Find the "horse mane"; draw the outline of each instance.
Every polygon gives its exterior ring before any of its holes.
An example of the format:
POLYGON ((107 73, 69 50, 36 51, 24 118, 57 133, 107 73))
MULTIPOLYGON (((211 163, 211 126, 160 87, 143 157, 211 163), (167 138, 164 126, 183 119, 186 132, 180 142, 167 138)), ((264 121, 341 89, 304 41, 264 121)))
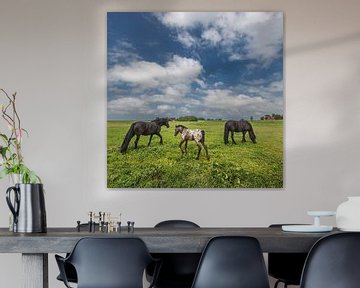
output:
POLYGON ((177 125, 176 126, 176 127, 180 127, 184 129, 188 129, 186 126, 179 124, 177 125))
POLYGON ((154 122, 159 123, 160 122, 164 122, 168 121, 168 118, 161 118, 157 117, 156 119, 150 121, 150 122, 154 122))

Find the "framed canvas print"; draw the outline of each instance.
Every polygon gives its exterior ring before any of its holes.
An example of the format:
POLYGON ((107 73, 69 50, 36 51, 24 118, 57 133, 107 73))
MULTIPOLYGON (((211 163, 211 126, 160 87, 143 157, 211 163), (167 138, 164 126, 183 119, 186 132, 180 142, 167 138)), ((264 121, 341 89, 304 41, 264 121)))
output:
POLYGON ((283 188, 283 114, 284 106, 283 77, 283 12, 169 12, 165 13, 109 12, 107 18, 107 188, 283 188))

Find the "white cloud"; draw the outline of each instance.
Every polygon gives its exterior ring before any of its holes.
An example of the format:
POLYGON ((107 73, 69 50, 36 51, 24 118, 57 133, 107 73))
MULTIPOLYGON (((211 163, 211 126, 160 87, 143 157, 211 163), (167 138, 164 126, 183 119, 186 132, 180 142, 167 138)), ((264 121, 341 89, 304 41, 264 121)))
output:
POLYGON ((130 83, 135 85, 140 84, 146 86, 153 86, 157 85, 158 81, 157 79, 166 76, 166 71, 159 65, 153 62, 141 61, 135 61, 127 65, 116 65, 108 71, 108 81, 113 82, 120 81, 130 83))
POLYGON ((283 81, 274 81, 273 83, 272 81, 268 87, 269 92, 283 92, 283 81))
POLYGON ((180 85, 169 86, 165 87, 159 91, 160 93, 153 94, 148 96, 148 100, 149 102, 160 103, 182 103, 182 100, 185 96, 190 90, 190 87, 186 85, 182 85, 178 84, 180 85))
POLYGON ((178 28, 192 28, 199 24, 208 26, 217 17, 216 14, 218 13, 210 13, 188 12, 169 12, 167 13, 158 13, 157 15, 159 20, 165 25, 169 27, 178 28))
POLYGON ((181 106, 183 107, 179 107, 177 110, 179 116, 182 116, 189 115, 193 114, 190 108, 189 107, 181 106))
POLYGON ((243 54, 243 55, 237 52, 232 52, 234 53, 230 53, 230 55, 228 59, 229 61, 233 61, 246 60, 246 58, 247 58, 245 54, 243 54))
POLYGON ((207 91, 207 95, 203 98, 203 102, 205 107, 212 108, 216 108, 220 110, 226 110, 237 111, 240 109, 250 105, 261 106, 265 104, 265 100, 261 97, 257 96, 255 97, 251 97, 246 95, 238 94, 234 94, 232 91, 224 89, 216 89, 207 91))
POLYGON ((155 88, 166 87, 170 85, 189 84, 195 80, 200 74, 203 68, 201 64, 196 60, 175 55, 174 57, 163 66, 154 62, 142 61, 134 61, 125 66, 120 64, 116 65, 108 71, 108 81, 111 82, 121 81, 137 87, 145 89, 148 88, 155 88))
POLYGON ((207 41, 212 45, 216 45, 218 43, 222 40, 222 36, 220 34, 216 29, 212 28, 209 29, 204 31, 201 36, 202 38, 203 39, 207 41))
POLYGON ((283 89, 283 81, 281 80, 274 80, 270 82, 269 82, 265 79, 258 79, 236 86, 236 90, 240 91, 244 91, 245 94, 258 95, 260 95, 265 98, 272 98, 277 96, 275 95, 282 95, 283 89))
POLYGON ((145 111, 147 106, 145 101, 143 99, 134 97, 123 97, 121 98, 115 99, 108 102, 108 111, 111 113, 127 114, 131 114, 135 112, 133 111, 140 112, 145 111))
POLYGON ((228 89, 213 89, 207 91, 205 96, 201 100, 202 109, 199 112, 202 116, 206 118, 239 119, 254 116, 258 117, 270 113, 282 113, 282 97, 269 98, 261 96, 251 96, 243 94, 238 94, 228 89))
POLYGON ((191 34, 186 31, 181 31, 177 36, 177 40, 186 47, 189 48, 195 45, 196 45, 196 39, 190 35, 191 34))
POLYGON ((148 95, 146 96, 146 100, 150 103, 161 103, 185 106, 199 105, 200 101, 190 97, 194 95, 188 95, 191 91, 190 87, 185 85, 174 85, 176 86, 167 87, 161 90, 160 93, 148 95))
POLYGON ((196 79, 195 81, 200 87, 204 89, 205 88, 207 87, 206 83, 202 80, 200 79, 196 79))
POLYGON ((171 105, 167 105, 166 104, 162 105, 158 105, 157 107, 157 110, 161 113, 169 112, 170 110, 170 112, 176 109, 176 107, 171 105))
POLYGON ((132 44, 124 40, 119 40, 114 47, 110 48, 108 52, 108 63, 114 64, 120 62, 124 62, 135 61, 140 59, 140 57, 136 54, 135 49, 132 44))
POLYGON ((229 60, 234 61, 246 59, 257 60, 264 64, 269 64, 273 59, 277 57, 282 47, 283 35, 283 20, 281 12, 225 12, 221 13, 215 12, 171 12, 169 13, 158 13, 157 17, 165 26, 176 29, 178 36, 178 41, 187 47, 192 47, 196 43, 204 45, 220 45, 225 53, 229 54, 229 60), (193 31, 196 26, 202 29, 201 39, 197 39, 197 37, 193 31))
POLYGON ((108 110, 110 114, 133 115, 160 115, 177 113, 177 107, 189 105, 198 105, 199 101, 191 98, 189 94, 192 88, 192 84, 195 83, 201 87, 205 88, 206 86, 203 80, 199 79, 202 69, 202 65, 196 60, 175 55, 172 59, 167 62, 163 65, 153 62, 139 60, 133 61, 125 65, 116 65, 108 71, 109 89, 115 92, 115 99, 108 102, 108 110), (132 86, 127 90, 131 92, 132 97, 124 96, 124 89, 119 90, 120 93, 116 93, 118 89, 116 88, 119 83, 123 85, 126 84, 132 86))
MULTIPOLYGON (((151 119, 156 115, 177 116, 192 115, 201 116, 207 118, 238 119, 245 117, 256 116, 256 117, 271 113, 282 113, 282 97, 251 96, 243 94, 238 94, 231 90, 227 89, 217 89, 201 90, 205 96, 195 99, 183 95, 176 90, 173 90, 169 87, 162 91, 164 94, 152 94, 154 95, 145 94, 129 97, 121 96, 117 99, 109 101, 108 106, 108 113, 122 115, 148 115, 143 119, 151 119)), ((278 87, 275 81, 271 87, 278 87)))

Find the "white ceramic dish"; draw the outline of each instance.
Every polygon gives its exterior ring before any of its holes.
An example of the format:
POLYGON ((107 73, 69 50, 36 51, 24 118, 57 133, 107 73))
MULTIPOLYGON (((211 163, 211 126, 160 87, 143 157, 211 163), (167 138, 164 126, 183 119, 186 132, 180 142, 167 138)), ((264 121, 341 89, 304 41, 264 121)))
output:
POLYGON ((309 225, 282 225, 282 230, 288 232, 314 232, 312 233, 319 232, 329 232, 333 230, 333 227, 331 226, 319 225, 321 226, 309 225))
POLYGON ((336 212, 334 211, 309 211, 306 213, 310 216, 320 217, 329 216, 335 216, 336 214, 336 212))

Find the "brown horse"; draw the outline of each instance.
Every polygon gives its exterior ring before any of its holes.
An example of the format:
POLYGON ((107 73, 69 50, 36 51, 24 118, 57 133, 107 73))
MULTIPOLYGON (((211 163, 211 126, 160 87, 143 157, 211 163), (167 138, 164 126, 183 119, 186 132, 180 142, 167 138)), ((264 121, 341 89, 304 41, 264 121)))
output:
POLYGON ((232 144, 236 144, 235 140, 234 139, 234 132, 242 132, 242 142, 246 142, 245 135, 247 131, 248 133, 250 138, 255 145, 256 141, 256 136, 253 129, 251 123, 243 119, 239 121, 230 120, 225 123, 224 132, 224 143, 228 145, 228 136, 230 131, 231 133, 232 144))
POLYGON ((160 135, 161 127, 163 125, 169 128, 168 118, 156 118, 156 119, 150 122, 146 122, 140 121, 132 123, 127 133, 121 146, 120 151, 121 153, 125 153, 132 138, 136 135, 135 145, 135 149, 137 149, 137 145, 140 138, 140 135, 144 135, 146 136, 150 135, 150 140, 149 138, 148 146, 150 146, 151 141, 154 134, 160 137, 160 144, 163 144, 163 140, 161 134, 160 135))

